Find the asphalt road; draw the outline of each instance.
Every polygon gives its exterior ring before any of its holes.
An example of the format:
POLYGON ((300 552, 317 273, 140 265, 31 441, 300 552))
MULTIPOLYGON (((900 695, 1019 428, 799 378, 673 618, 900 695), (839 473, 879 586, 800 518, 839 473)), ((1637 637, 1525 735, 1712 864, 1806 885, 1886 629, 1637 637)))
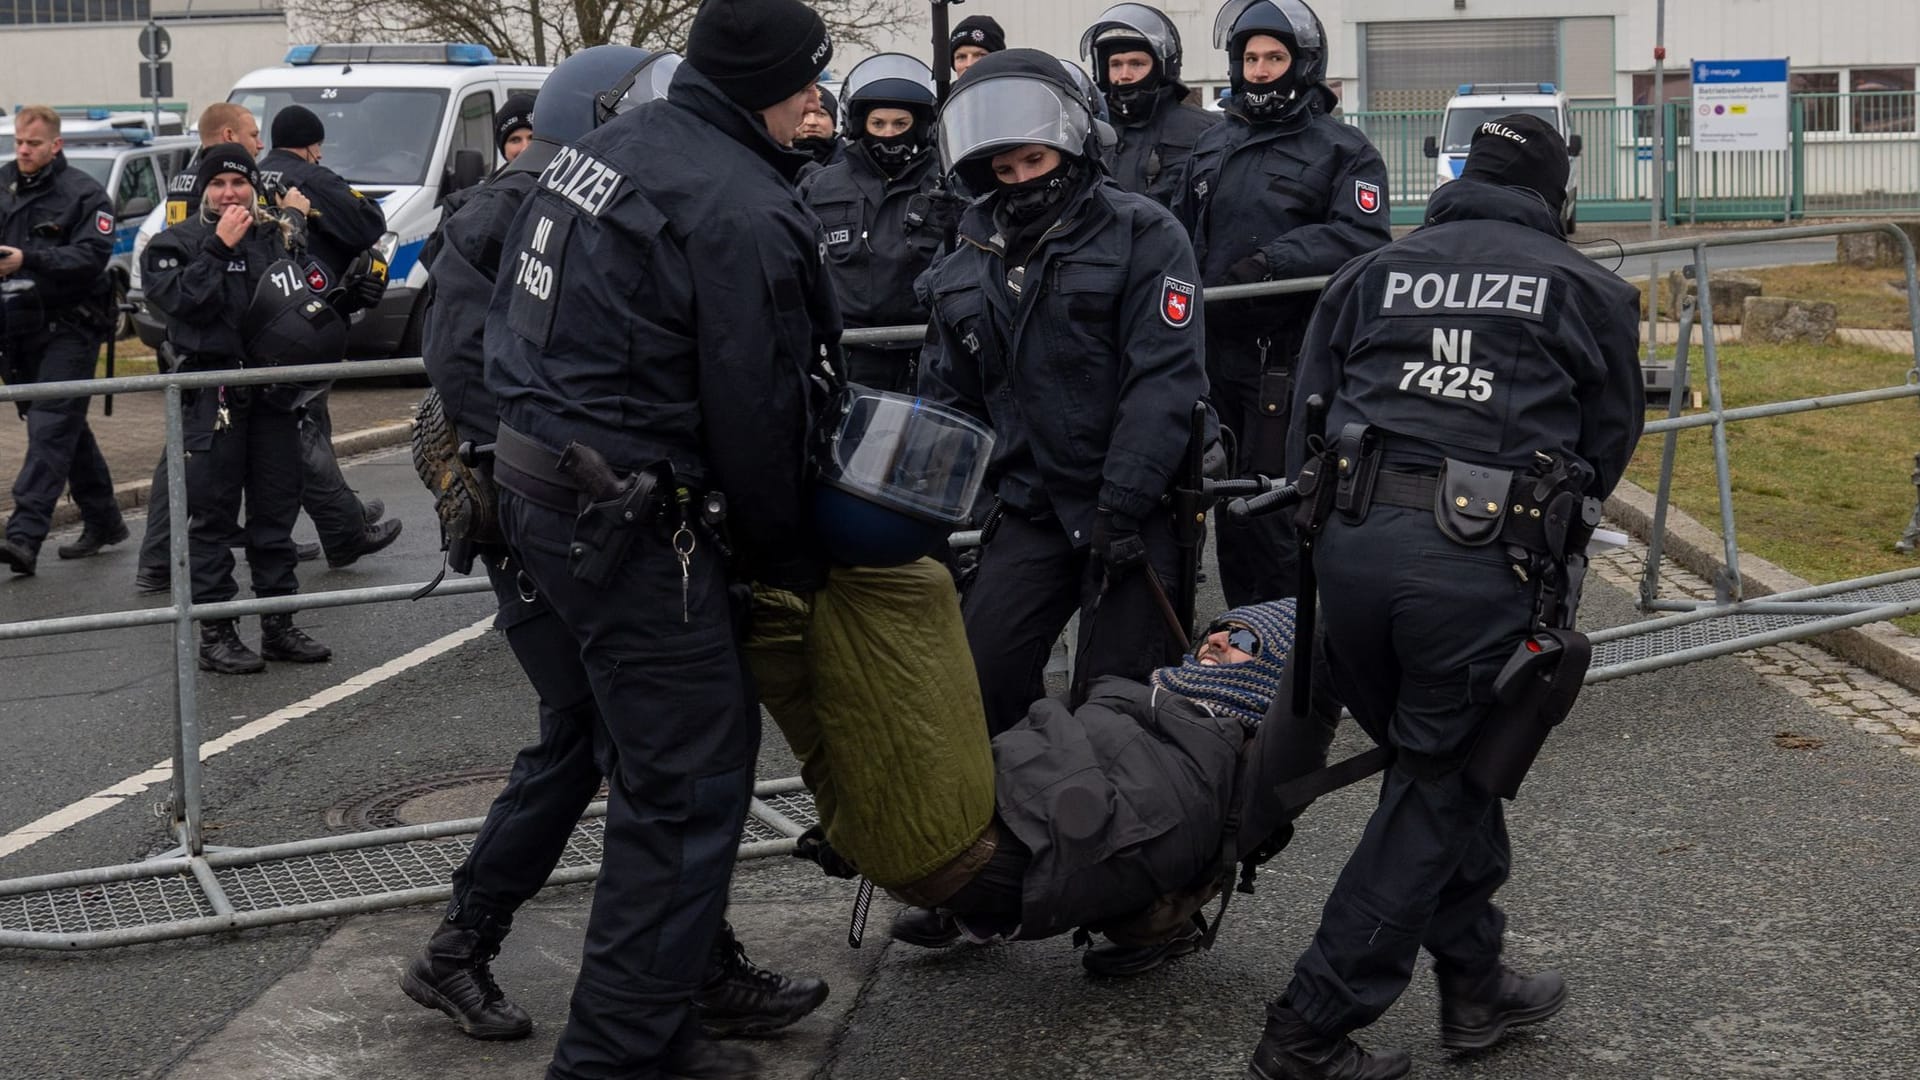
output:
MULTIPOLYGON (((1426 971, 1364 1041, 1414 1051, 1419 1075, 1500 1078, 1920 1076, 1913 995, 1920 931, 1910 912, 1920 877, 1920 795, 1915 762, 1762 683, 1735 659, 1593 687, 1552 743, 1509 817, 1517 855, 1513 882, 1501 894, 1510 913, 1509 958, 1522 967, 1559 966, 1574 987, 1568 1012, 1489 1056, 1449 1060, 1434 1045, 1432 980, 1426 971), (1819 740, 1818 748, 1785 749, 1774 736, 1788 730, 1819 740)), ((861 952, 846 949, 847 889, 782 858, 742 868, 732 915, 757 957, 831 975, 834 999, 786 1038, 760 1044, 772 1078, 1239 1077, 1260 1028, 1262 1001, 1279 990, 1368 811, 1369 792, 1351 788, 1312 810, 1295 844, 1263 873, 1257 895, 1237 897, 1218 948, 1131 983, 1088 981, 1066 939, 934 954, 884 942, 884 901, 861 952)), ((562 1020, 587 892, 553 890, 525 912, 498 970, 540 1025, 532 1040, 500 1047, 475 1045, 392 990, 392 973, 434 920, 425 909, 73 956, 0 950, 0 1077, 29 1079, 536 1076, 562 1020)), ((531 698, 497 634, 489 634, 211 761, 207 815, 213 843, 254 844, 322 834, 328 809, 356 794, 427 774, 505 764, 530 729, 531 698)), ((0 835, 151 766, 169 753, 165 633, 155 630, 0 644, 0 725, 13 777, 0 788, 0 835)), ((202 682, 212 735, 273 711, 485 617, 480 597, 311 613, 300 621, 337 651, 333 664, 202 682)), ((306 589, 425 579, 438 562, 427 502, 403 456, 390 453, 348 469, 357 487, 383 497, 409 525, 397 547, 345 572, 313 572, 306 589)), ((153 790, 0 861, 0 877, 119 862, 164 845, 153 790)), ((8 619, 74 613, 127 603, 133 553, 127 547, 85 564, 46 563, 40 578, 0 584, 8 619)), ((1624 595, 1597 585, 1585 614, 1596 625, 1631 617, 1624 595)), ((791 762, 770 733, 761 775, 791 775, 791 762)))

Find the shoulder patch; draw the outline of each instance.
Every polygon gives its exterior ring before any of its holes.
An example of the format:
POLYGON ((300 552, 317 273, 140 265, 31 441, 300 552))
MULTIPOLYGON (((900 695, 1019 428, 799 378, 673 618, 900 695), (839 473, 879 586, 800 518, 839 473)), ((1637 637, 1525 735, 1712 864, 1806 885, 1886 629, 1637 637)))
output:
POLYGON ((1167 324, 1176 328, 1184 328, 1191 323, 1196 296, 1196 286, 1167 275, 1163 281, 1163 292, 1161 314, 1167 324))
POLYGON ((1380 208, 1382 200, 1380 187, 1376 184, 1355 180, 1355 203, 1362 212, 1369 214, 1376 213, 1380 208))
POLYGON ((94 221, 94 226, 97 232, 104 236, 113 234, 115 227, 115 220, 111 214, 105 211, 97 211, 94 221))

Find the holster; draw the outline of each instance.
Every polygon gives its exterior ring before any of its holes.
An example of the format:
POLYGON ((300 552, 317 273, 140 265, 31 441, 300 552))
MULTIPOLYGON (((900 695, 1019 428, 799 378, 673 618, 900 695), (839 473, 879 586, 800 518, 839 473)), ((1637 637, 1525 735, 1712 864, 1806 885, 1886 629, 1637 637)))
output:
POLYGON ((654 498, 659 479, 653 470, 644 470, 617 478, 602 455, 583 444, 571 441, 561 452, 557 467, 573 478, 588 501, 578 514, 568 552, 569 573, 573 578, 596 588, 607 585, 625 560, 636 535, 652 522, 657 509, 654 498))
POLYGON ((1512 800, 1552 729, 1564 720, 1572 708, 1591 661, 1591 646, 1585 635, 1573 629, 1546 629, 1537 631, 1524 640, 1495 679, 1494 690, 1496 701, 1466 762, 1464 774, 1467 781, 1484 792, 1512 800))
POLYGON ((1243 473, 1283 477, 1286 473, 1286 446, 1289 432, 1293 377, 1292 368, 1276 368, 1261 371, 1254 414, 1247 419, 1243 440, 1247 463, 1243 473))
POLYGON ((1344 426, 1334 446, 1334 453, 1337 476, 1333 507, 1348 523, 1357 524, 1363 521, 1371 504, 1381 461, 1379 437, 1370 424, 1351 422, 1344 426))
POLYGON ((1488 545, 1499 537, 1507 521, 1506 504, 1513 487, 1514 470, 1450 459, 1445 459, 1435 492, 1433 511, 1438 529, 1451 540, 1468 548, 1488 545))

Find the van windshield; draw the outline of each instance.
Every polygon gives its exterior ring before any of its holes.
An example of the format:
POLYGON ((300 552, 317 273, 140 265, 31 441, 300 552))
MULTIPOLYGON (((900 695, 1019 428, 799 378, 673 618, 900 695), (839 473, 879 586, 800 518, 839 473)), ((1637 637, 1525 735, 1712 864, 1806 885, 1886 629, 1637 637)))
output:
POLYGON ((290 104, 304 105, 320 118, 326 132, 322 163, 353 184, 364 186, 419 185, 425 183, 445 111, 448 92, 435 89, 345 86, 277 89, 235 89, 229 100, 246 108, 258 118, 263 136, 270 132, 274 115, 290 104))
POLYGON ((1538 117, 1559 130, 1563 130, 1557 108, 1549 105, 1531 106, 1499 105, 1452 108, 1446 115, 1443 143, 1443 154, 1463 154, 1468 152, 1472 137, 1482 123, 1518 113, 1538 117))

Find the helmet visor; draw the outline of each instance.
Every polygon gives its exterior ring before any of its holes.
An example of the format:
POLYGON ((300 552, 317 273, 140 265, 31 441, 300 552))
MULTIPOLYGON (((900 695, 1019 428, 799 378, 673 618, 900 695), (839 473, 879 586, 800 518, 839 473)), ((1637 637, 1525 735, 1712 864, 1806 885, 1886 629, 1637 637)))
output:
POLYGON ((1236 24, 1248 13, 1262 7, 1271 8, 1269 12, 1256 12, 1259 27, 1279 32, 1283 21, 1301 49, 1316 49, 1322 47, 1319 23, 1310 8, 1301 0, 1229 0, 1221 9, 1214 26, 1214 46, 1223 50, 1229 48, 1236 24))
POLYGON ((652 54, 624 76, 620 82, 597 97, 602 111, 602 120, 624 113, 651 100, 665 99, 674 73, 682 62, 680 55, 669 50, 652 54))
POLYGON ((839 394, 827 419, 831 425, 819 464, 822 481, 919 519, 955 526, 965 523, 978 493, 994 442, 991 431, 974 419, 944 407, 909 396, 850 386, 839 394))
POLYGON ((917 58, 899 53, 881 53, 863 60, 849 72, 842 89, 841 100, 849 105, 862 100, 892 100, 931 105, 935 100, 935 87, 932 70, 917 58))
POLYGON ((973 82, 957 88, 941 112, 939 137, 943 166, 948 172, 969 158, 1031 144, 1044 145, 1072 155, 1083 155, 1092 122, 1086 103, 1075 92, 1051 80, 1032 75, 1006 74, 973 82))
POLYGON ((1080 44, 1080 56, 1090 61, 1094 59, 1094 47, 1099 38, 1115 31, 1145 40, 1160 59, 1170 59, 1180 52, 1176 32, 1164 14, 1144 4, 1122 3, 1114 5, 1101 14, 1083 35, 1080 44))

